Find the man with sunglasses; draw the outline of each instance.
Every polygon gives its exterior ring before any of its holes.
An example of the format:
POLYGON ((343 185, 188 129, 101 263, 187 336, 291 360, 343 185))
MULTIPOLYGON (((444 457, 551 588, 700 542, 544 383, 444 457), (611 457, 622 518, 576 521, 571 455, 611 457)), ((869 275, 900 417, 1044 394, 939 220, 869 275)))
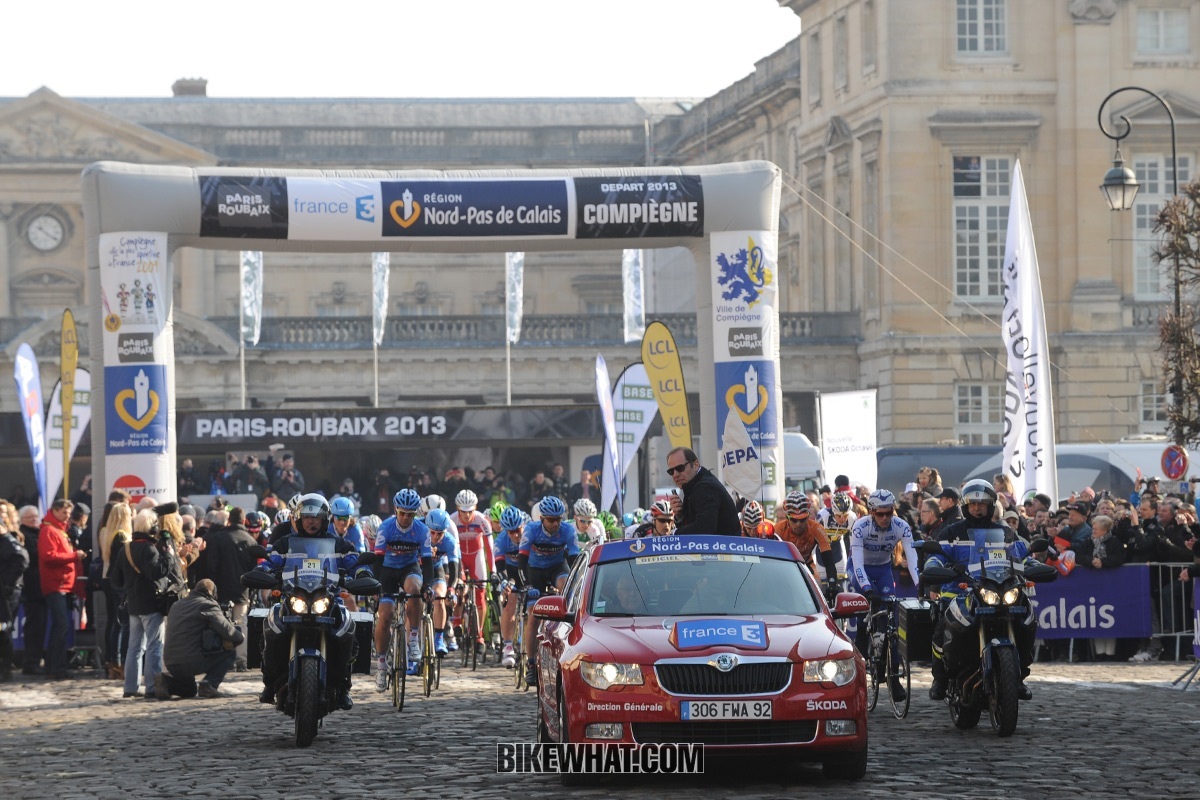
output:
POLYGON ((632 532, 625 538, 640 538, 658 535, 671 535, 674 531, 674 515, 670 504, 667 500, 661 499, 655 501, 651 506, 648 512, 649 518, 646 522, 636 526, 632 532))
MULTIPOLYGON (((564 520, 566 505, 556 496, 551 495, 542 499, 536 508, 540 511, 540 519, 526 524, 519 547, 518 556, 519 569, 526 575, 528 586, 544 594, 551 585, 560 592, 580 550, 576 530, 573 524, 564 520)), ((527 665, 527 683, 531 686, 537 685, 536 650, 530 647, 531 657, 527 665)), ((525 642, 534 643, 534 616, 529 614, 526 625, 525 642)))
MULTIPOLYGON (((895 595, 895 578, 892 568, 892 556, 898 542, 903 548, 913 585, 918 585, 917 565, 919 560, 914 545, 912 531, 909 524, 895 515, 896 500, 893 493, 882 488, 871 493, 867 499, 868 516, 857 520, 850 534, 850 565, 851 587, 868 598, 873 608, 883 596, 895 595)), ((856 636, 856 644, 861 652, 866 653, 866 627, 860 619, 856 636)), ((895 679, 889 689, 894 699, 900 701, 906 698, 906 690, 895 679)), ((898 660, 899 654, 894 652, 893 658, 898 660)))
POLYGON ((815 550, 819 551, 824 571, 826 596, 831 598, 836 595, 839 584, 838 566, 828 538, 822 525, 812 517, 810 500, 804 492, 797 490, 788 494, 784 503, 786 514, 785 520, 776 526, 775 532, 784 541, 788 541, 794 544, 800 552, 802 561, 812 567, 815 563, 812 557, 815 550))
POLYGON ((524 582, 519 564, 519 549, 528 517, 519 509, 514 506, 510 506, 502 512, 500 520, 501 534, 496 537, 493 552, 497 573, 505 578, 501 586, 502 603, 501 610, 502 667, 510 668, 515 666, 515 656, 512 642, 515 632, 516 603, 511 601, 512 591, 523 586, 524 582))
POLYGON ((434 630, 434 645, 436 654, 441 658, 449 653, 445 632, 449 628, 446 601, 449 592, 453 591, 457 584, 460 571, 461 552, 458 540, 449 516, 443 509, 431 509, 424 521, 429 530, 432 555, 434 562, 434 574, 431 586, 435 600, 432 613, 434 630))
MULTIPOLYGON (((381 524, 375 542, 375 553, 382 557, 382 563, 376 569, 382 588, 376 617, 375 641, 382 678, 377 675, 376 691, 382 692, 387 690, 386 653, 396 594, 402 592, 416 596, 433 581, 433 561, 429 530, 424 523, 415 518, 422 498, 414 489, 406 488, 397 492, 392 500, 395 513, 381 524)), ((407 658, 410 667, 422 657, 419 639, 421 609, 419 597, 408 599, 405 610, 408 626, 407 658)))
POLYGON ((741 536, 741 526, 735 502, 720 480, 709 470, 699 465, 696 453, 688 447, 676 447, 669 452, 667 458, 667 472, 683 495, 672 494, 670 502, 678 526, 675 532, 680 535, 697 534, 741 536))
POLYGON ((332 532, 339 537, 344 539, 354 547, 357 552, 365 552, 366 548, 365 538, 355 518, 356 514, 352 501, 345 497, 336 497, 331 504, 332 517, 330 526, 332 532))

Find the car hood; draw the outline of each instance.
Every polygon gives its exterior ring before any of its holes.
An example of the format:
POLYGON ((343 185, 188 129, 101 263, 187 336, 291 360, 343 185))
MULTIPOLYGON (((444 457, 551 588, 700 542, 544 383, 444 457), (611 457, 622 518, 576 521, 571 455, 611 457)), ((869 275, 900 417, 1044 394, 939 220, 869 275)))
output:
POLYGON ((852 651, 853 646, 837 629, 828 617, 818 614, 806 616, 772 615, 639 617, 593 617, 588 619, 581 632, 583 637, 577 646, 584 652, 608 653, 612 659, 620 662, 649 664, 663 658, 703 656, 719 652, 735 652, 747 655, 778 657, 784 656, 800 660, 812 660, 852 651), (706 647, 681 649, 672 642, 671 634, 676 622, 700 619, 728 622, 761 622, 766 625, 766 649, 727 644, 718 644, 706 647))

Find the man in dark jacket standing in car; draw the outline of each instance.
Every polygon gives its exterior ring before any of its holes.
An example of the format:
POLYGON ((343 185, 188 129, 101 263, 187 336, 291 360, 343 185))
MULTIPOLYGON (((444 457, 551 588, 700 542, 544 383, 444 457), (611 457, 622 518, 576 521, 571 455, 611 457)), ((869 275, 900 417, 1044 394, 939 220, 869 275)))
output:
MULTIPOLYGON (((255 567, 258 561, 248 550, 258 546, 258 540, 240 525, 241 514, 237 512, 231 520, 236 524, 211 527, 205 538, 206 545, 196 564, 197 575, 212 580, 216 587, 216 600, 222 605, 233 603, 232 623, 245 628, 249 604, 249 592, 241 583, 241 575, 255 567)), ((238 671, 246 670, 247 646, 244 640, 238 643, 235 666, 238 671)))
POLYGON ((742 533, 736 507, 732 497, 717 477, 710 471, 699 465, 697 456, 691 448, 680 447, 669 451, 667 458, 667 470, 677 487, 682 490, 682 498, 677 494, 673 494, 670 499, 677 525, 676 534, 711 534, 737 536, 742 533))
POLYGON ((188 698, 198 695, 202 698, 221 697, 218 687, 234 664, 236 653, 235 646, 244 643, 244 632, 226 617, 216 599, 217 590, 212 580, 202 578, 187 597, 175 603, 170 611, 163 657, 165 670, 155 685, 155 696, 162 701, 173 695, 188 698), (197 684, 194 676, 202 674, 204 678, 197 684))

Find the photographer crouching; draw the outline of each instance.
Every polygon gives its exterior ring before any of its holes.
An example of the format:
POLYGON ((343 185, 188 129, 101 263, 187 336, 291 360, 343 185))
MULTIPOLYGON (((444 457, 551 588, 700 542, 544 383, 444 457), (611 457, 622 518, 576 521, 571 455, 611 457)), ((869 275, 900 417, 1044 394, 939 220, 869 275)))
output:
POLYGON ((237 646, 245 640, 242 628, 235 626, 218 603, 216 586, 212 580, 206 578, 198 581, 190 594, 174 604, 170 610, 163 658, 165 670, 155 685, 155 696, 162 701, 172 696, 214 698, 223 696, 217 689, 235 663, 237 646), (195 679, 197 675, 205 676, 198 684, 195 679))

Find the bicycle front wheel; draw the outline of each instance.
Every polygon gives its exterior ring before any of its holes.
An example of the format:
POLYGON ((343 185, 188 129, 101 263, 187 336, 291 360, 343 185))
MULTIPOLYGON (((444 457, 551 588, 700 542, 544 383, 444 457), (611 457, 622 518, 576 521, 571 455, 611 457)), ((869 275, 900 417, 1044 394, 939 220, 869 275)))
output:
POLYGON ((889 698, 894 716, 898 719, 905 719, 909 710, 911 695, 911 682, 910 665, 908 657, 900 651, 898 635, 894 633, 889 636, 887 657, 889 666, 889 698), (902 689, 904 696, 903 700, 897 701, 895 694, 896 687, 902 689))
POLYGON ((392 704, 398 711, 402 710, 404 698, 404 676, 407 665, 405 659, 406 655, 403 646, 402 628, 393 627, 391 631, 391 638, 387 666, 392 692, 392 704))
POLYGON ((478 612, 475 604, 470 604, 464 612, 463 627, 470 655, 469 661, 472 671, 476 670, 478 666, 479 646, 478 641, 480 636, 478 612))
POLYGON ((427 614, 422 619, 422 658, 421 673, 424 693, 427 698, 431 695, 434 683, 434 672, 437 658, 434 649, 432 618, 427 614))

